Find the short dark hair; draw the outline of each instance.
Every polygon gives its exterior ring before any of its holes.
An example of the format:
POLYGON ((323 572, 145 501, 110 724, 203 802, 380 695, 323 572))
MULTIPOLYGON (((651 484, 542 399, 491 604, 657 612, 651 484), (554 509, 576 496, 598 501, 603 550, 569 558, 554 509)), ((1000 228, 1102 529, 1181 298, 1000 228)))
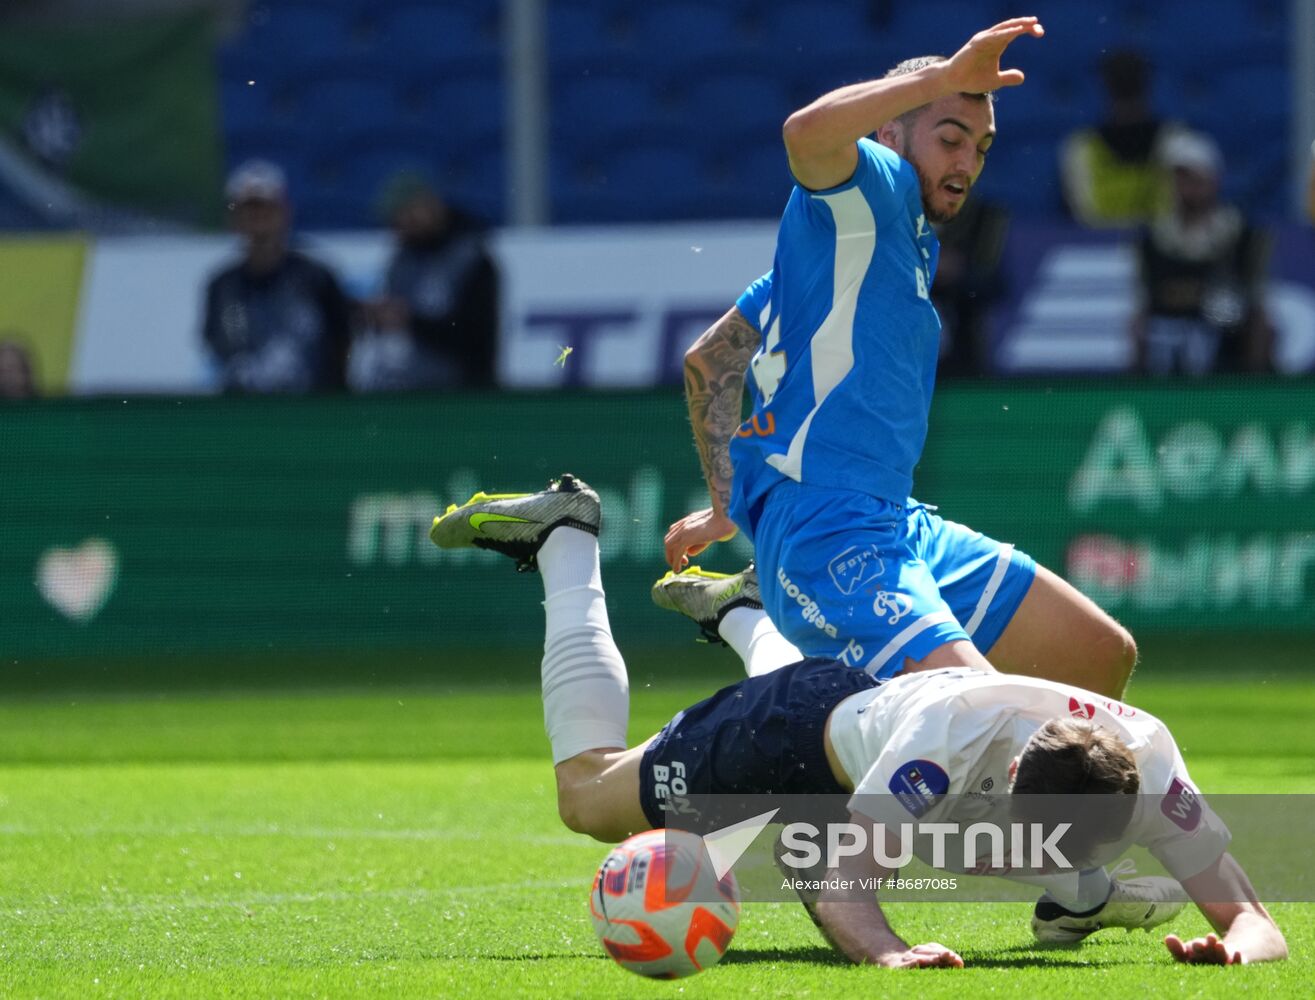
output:
POLYGON ((1133 753, 1115 733, 1083 718, 1054 718, 1045 723, 1028 740, 1019 757, 1011 793, 1029 798, 1015 800, 1015 812, 1022 817, 1053 821, 1072 817, 1074 806, 1049 797, 1098 794, 1112 796, 1096 813, 1083 809, 1084 822, 1073 838, 1073 845, 1080 855, 1091 850, 1096 844, 1118 840, 1132 818, 1141 778, 1133 753))
MULTIPOLYGON (((941 55, 924 55, 903 60, 888 70, 882 78, 892 78, 910 74, 931 66, 947 62, 949 57, 941 55)), ((898 120, 910 126, 920 116, 927 106, 923 105, 898 116, 898 120)), ((985 100, 993 104, 995 99, 995 92, 976 93, 962 92, 961 96, 971 99, 985 100)))
POLYGON ((1135 759, 1126 745, 1112 732, 1085 719, 1055 717, 1041 726, 1026 743, 1019 759, 1013 790, 1016 794, 1136 794, 1140 787, 1140 776, 1135 759))

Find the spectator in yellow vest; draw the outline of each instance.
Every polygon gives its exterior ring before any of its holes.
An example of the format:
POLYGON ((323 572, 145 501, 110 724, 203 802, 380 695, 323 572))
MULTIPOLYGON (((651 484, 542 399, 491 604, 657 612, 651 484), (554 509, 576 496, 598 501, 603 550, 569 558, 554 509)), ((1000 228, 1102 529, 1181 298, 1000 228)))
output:
POLYGON ((1162 149, 1176 135, 1186 131, 1182 125, 1156 118, 1149 101, 1150 66, 1140 54, 1129 50, 1110 52, 1101 63, 1101 75, 1107 96, 1107 109, 1102 123, 1072 132, 1061 147, 1061 173, 1065 200, 1075 220, 1092 227, 1115 227, 1141 225, 1151 221, 1170 201, 1169 173, 1162 164, 1162 149))

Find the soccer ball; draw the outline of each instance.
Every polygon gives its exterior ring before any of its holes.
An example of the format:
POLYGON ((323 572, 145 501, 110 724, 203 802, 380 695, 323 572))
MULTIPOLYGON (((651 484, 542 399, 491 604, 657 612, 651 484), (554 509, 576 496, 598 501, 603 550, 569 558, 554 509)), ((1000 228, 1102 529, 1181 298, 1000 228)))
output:
POLYGON ((632 836, 611 851, 597 872, 590 898, 590 911, 596 933, 606 951, 624 968, 647 977, 670 979, 691 975, 717 963, 722 958, 739 923, 740 891, 731 872, 718 881, 700 837, 689 832, 654 830, 632 836))

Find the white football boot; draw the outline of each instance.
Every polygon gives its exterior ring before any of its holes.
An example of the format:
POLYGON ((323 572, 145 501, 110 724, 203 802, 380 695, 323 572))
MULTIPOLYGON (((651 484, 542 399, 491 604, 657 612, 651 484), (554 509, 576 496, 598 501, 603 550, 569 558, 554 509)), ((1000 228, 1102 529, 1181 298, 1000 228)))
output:
POLYGON ((718 632, 718 626, 728 612, 736 607, 763 608, 755 566, 751 564, 737 574, 725 574, 707 571, 697 566, 690 566, 679 573, 669 572, 654 584, 651 590, 652 599, 658 607, 678 612, 695 621, 700 627, 706 641, 725 644, 718 632))
POLYGON ((1076 914, 1063 908, 1048 895, 1043 895, 1036 905, 1031 921, 1033 934, 1039 942, 1050 944, 1076 944, 1098 930, 1110 928, 1142 929, 1147 931, 1175 917, 1186 905, 1185 891, 1176 880, 1165 877, 1149 877, 1118 879, 1118 875, 1135 873, 1135 865, 1130 859, 1126 859, 1109 872, 1112 884, 1110 894, 1105 903, 1096 909, 1076 914))
POLYGON ((451 505, 443 515, 435 518, 429 533, 430 540, 442 548, 478 547, 506 555, 516 560, 518 572, 537 571, 537 552, 549 533, 559 526, 570 526, 597 536, 600 530, 601 512, 598 494, 582 481, 569 474, 564 474, 541 492, 523 494, 495 494, 477 493, 461 506, 451 505))

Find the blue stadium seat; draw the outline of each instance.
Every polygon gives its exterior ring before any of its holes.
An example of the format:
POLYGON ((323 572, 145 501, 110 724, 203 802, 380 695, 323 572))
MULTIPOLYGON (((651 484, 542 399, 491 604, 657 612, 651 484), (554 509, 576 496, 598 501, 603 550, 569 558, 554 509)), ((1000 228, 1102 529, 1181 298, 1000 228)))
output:
POLYGON ((477 149, 448 155, 436 175, 440 191, 451 202, 491 223, 500 223, 505 217, 504 201, 506 188, 506 165, 502 148, 496 144, 477 149))
POLYGON ((382 56, 403 64, 411 63, 413 69, 475 58, 496 59, 500 50, 497 11, 501 5, 409 3, 382 12, 379 18, 376 45, 382 56))
POLYGON ((1225 197, 1241 206, 1250 214, 1265 218, 1284 218, 1289 216, 1288 199, 1290 195, 1289 166, 1284 150, 1276 145, 1260 149, 1243 151, 1229 151, 1230 164, 1226 169, 1224 189, 1225 197))
POLYGON ((550 65, 566 61, 600 59, 609 60, 633 51, 634 34, 632 21, 604 4, 579 0, 555 0, 546 7, 546 45, 550 65))
POLYGON ((616 150, 603 164, 608 182, 614 190, 630 192, 631 202, 624 218, 645 221, 689 217, 689 207, 702 191, 705 183, 701 155, 686 144, 669 144, 655 142, 647 144, 628 144, 616 150))
POLYGON ((589 146, 608 145, 621 136, 659 127, 666 123, 666 118, 653 83, 621 68, 595 71, 586 66, 553 79, 551 129, 554 142, 582 143, 589 146))
POLYGON ((1291 79, 1286 64, 1278 62, 1264 62, 1237 65, 1223 69, 1217 74, 1214 101, 1216 114, 1225 120, 1245 121, 1248 132, 1272 133, 1279 132, 1285 134, 1291 115, 1291 79))
POLYGON ((1021 142, 1002 142, 988 157, 987 165, 974 190, 974 196, 986 197, 1004 204, 1014 215, 1025 218, 1052 217, 1059 215, 1062 207, 1056 149, 1051 143, 1021 142))
POLYGON ((506 95, 502 75, 497 72, 469 72, 435 79, 424 88, 418 126, 435 139, 455 146, 482 145, 496 142, 502 134, 506 111, 506 95))
POLYGON ((791 94, 786 84, 776 75, 765 71, 757 73, 713 73, 690 80, 684 92, 682 127, 714 138, 728 134, 768 136, 779 142, 781 126, 794 107, 791 94))
POLYGON ((405 136, 397 137, 382 133, 375 137, 362 137, 349 147, 342 147, 317 164, 312 186, 311 198, 353 206, 350 219, 338 217, 334 224, 357 226, 378 226, 384 223, 379 214, 379 200, 389 180, 403 172, 416 171, 430 177, 438 177, 438 165, 433 152, 422 144, 408 142, 405 136))
POLYGON ((644 5, 634 20, 634 34, 637 51, 642 54, 647 64, 677 71, 692 65, 730 57, 743 51, 748 43, 741 21, 733 7, 693 2, 656 2, 644 5))
POLYGON ((271 64, 283 63, 311 68, 326 60, 341 60, 355 45, 354 28, 356 13, 351 7, 304 0, 269 0, 251 7, 248 12, 239 43, 250 58, 262 59, 271 64))
POLYGON ((728 144, 719 149, 710 170, 705 192, 720 207, 708 217, 764 219, 779 219, 789 197, 793 185, 783 144, 778 135, 772 138, 728 144))
POLYGON ((1187 8, 1173 4, 1149 4, 1150 38, 1160 40, 1162 44, 1153 50, 1155 60, 1216 69, 1237 61, 1258 61, 1268 59, 1278 62, 1286 61, 1288 44, 1285 6, 1262 0, 1254 0, 1250 3, 1220 2, 1194 5, 1187 8))
MULTIPOLYGON (((787 189, 778 130, 788 112, 839 84, 879 76, 901 58, 929 51, 949 52, 976 29, 1008 13, 1002 1, 934 0, 902 5, 845 0, 727 0, 549 0, 546 17, 551 97, 552 191, 559 217, 590 221, 683 217, 716 209, 728 217, 777 215, 787 189)), ((355 154, 373 161, 437 153, 461 195, 495 217, 502 212, 505 99, 498 3, 476 0, 254 0, 241 31, 218 49, 221 101, 230 160, 265 148, 288 160, 308 200, 329 219, 373 223, 369 191, 382 169, 355 154)), ((1286 0, 1209 0, 1190 8, 1148 0, 1114 0, 1095 6, 1075 0, 1047 0, 1039 9, 1048 38, 1016 46, 1009 61, 1028 72, 1028 86, 999 95, 1000 141, 990 159, 983 190, 995 187, 1020 214, 1043 215, 1058 207, 1054 149, 1070 128, 1099 119, 1103 106, 1096 64, 1112 48, 1143 47, 1153 65, 1154 106, 1161 114, 1210 127, 1222 117, 1248 122, 1249 141, 1229 154, 1228 191, 1265 203, 1282 201, 1273 178, 1280 175, 1289 113, 1286 0)))
POLYGON ((297 100, 297 114, 301 123, 329 135, 344 138, 368 131, 403 127, 406 122, 406 109, 400 96, 391 81, 372 77, 347 77, 335 75, 307 81, 297 100))
MULTIPOLYGON (((1105 4, 1092 4, 1070 1, 1048 5, 1038 14, 1046 31, 1045 38, 1038 40, 1024 40, 1010 48, 1009 56, 1026 73, 1035 68, 1056 69, 1085 74, 1094 74, 1102 55, 1109 51, 1122 48, 1140 48, 1140 39, 1128 19, 1120 17, 1118 9, 1105 4)), ((1099 90, 1099 79, 1091 77, 1091 85, 1099 90)))
POLYGON ((881 76, 893 61, 899 44, 878 35, 869 17, 866 5, 838 0, 821 0, 815 3, 795 1, 772 6, 763 14, 761 22, 763 58, 766 65, 789 78, 794 85, 808 92, 812 98, 840 83, 881 76))
POLYGON ((1074 128, 1097 122, 1103 114, 1104 104, 1099 86, 1085 73, 1043 70, 1031 71, 1027 84, 1003 90, 996 94, 995 115, 1000 139, 1012 143, 1022 140, 1034 142, 1057 141, 1074 128))
POLYGON ((233 130, 268 127, 288 119, 290 110, 285 95, 280 94, 264 80, 224 79, 220 81, 219 93, 220 107, 226 129, 233 130))
MULTIPOLYGON (((980 0, 936 0, 930 2, 892 5, 893 17, 888 31, 897 37, 908 40, 905 57, 929 54, 951 55, 973 35, 1005 18, 984 8, 980 0)), ((1006 61, 1026 48, 1028 42, 1024 41, 1012 50, 1006 61)), ((1028 10, 1023 13, 1036 13, 1040 16, 1041 12, 1028 10)))
POLYGON ((641 143, 627 145, 589 157, 558 154, 554 157, 550 172, 553 221, 577 223, 636 222, 690 217, 692 205, 698 201, 705 187, 700 156, 683 145, 641 143))

